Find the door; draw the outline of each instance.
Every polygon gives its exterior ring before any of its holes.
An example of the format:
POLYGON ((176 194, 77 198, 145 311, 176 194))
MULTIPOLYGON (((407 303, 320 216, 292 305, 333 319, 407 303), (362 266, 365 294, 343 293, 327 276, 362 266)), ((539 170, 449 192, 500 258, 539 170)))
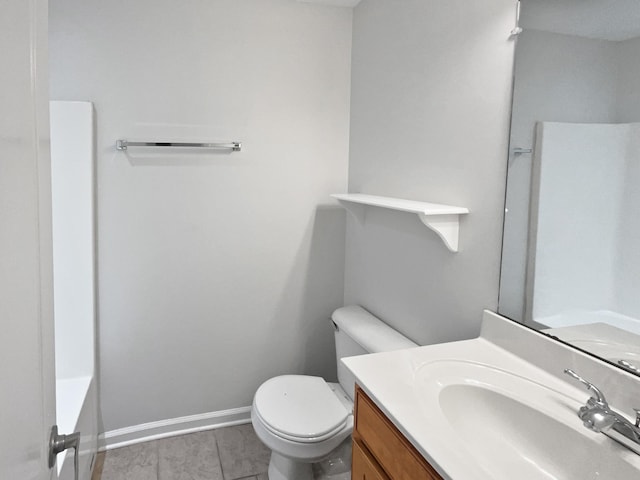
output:
POLYGON ((49 480, 53 473, 48 467, 48 440, 51 427, 55 422, 55 397, 52 286, 51 210, 49 142, 47 55, 47 0, 0 0, 0 402, 0 478, 10 480, 49 480))

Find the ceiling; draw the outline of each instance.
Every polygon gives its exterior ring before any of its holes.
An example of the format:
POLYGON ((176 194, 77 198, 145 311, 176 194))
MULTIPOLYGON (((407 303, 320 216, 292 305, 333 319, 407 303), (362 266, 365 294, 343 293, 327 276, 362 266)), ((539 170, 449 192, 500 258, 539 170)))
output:
POLYGON ((542 30, 571 35, 615 41, 620 41, 640 37, 640 0, 521 0, 521 7, 520 26, 526 29, 542 30))

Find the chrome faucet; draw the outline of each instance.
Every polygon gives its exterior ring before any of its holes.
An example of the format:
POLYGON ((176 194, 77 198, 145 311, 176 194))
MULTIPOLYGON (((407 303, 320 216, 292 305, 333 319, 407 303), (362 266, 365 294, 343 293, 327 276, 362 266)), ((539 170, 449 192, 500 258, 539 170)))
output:
POLYGON ((635 424, 630 422, 623 416, 615 412, 610 408, 608 403, 601 390, 591 383, 587 381, 570 369, 565 369, 564 373, 579 381, 593 394, 587 401, 585 405, 580 408, 578 412, 578 416, 583 422, 584 426, 591 430, 605 434, 614 440, 640 455, 640 409, 634 409, 636 415, 635 424))

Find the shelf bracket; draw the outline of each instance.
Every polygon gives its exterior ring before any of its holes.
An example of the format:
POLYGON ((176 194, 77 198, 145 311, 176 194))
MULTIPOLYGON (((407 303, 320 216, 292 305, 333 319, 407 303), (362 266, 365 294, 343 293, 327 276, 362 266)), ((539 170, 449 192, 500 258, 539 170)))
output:
POLYGON ((436 233, 442 240, 447 248, 452 252, 457 253, 458 251, 459 235, 459 214, 443 215, 426 215, 423 213, 418 213, 418 215, 423 224, 436 233))
POLYGON ((348 212, 360 223, 364 223, 365 218, 366 214, 366 210, 367 206, 363 204, 359 204, 351 202, 338 199, 338 203, 348 212))

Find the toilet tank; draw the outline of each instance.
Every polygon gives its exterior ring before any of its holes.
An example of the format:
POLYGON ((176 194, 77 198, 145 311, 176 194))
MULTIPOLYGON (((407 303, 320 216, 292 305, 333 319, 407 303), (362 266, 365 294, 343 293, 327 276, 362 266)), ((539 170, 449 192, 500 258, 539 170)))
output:
POLYGON ((355 378, 339 359, 345 357, 417 347, 418 345, 407 338, 361 307, 356 305, 339 308, 331 315, 335 326, 335 341, 338 379, 340 384, 347 394, 353 399, 355 390, 355 378))

